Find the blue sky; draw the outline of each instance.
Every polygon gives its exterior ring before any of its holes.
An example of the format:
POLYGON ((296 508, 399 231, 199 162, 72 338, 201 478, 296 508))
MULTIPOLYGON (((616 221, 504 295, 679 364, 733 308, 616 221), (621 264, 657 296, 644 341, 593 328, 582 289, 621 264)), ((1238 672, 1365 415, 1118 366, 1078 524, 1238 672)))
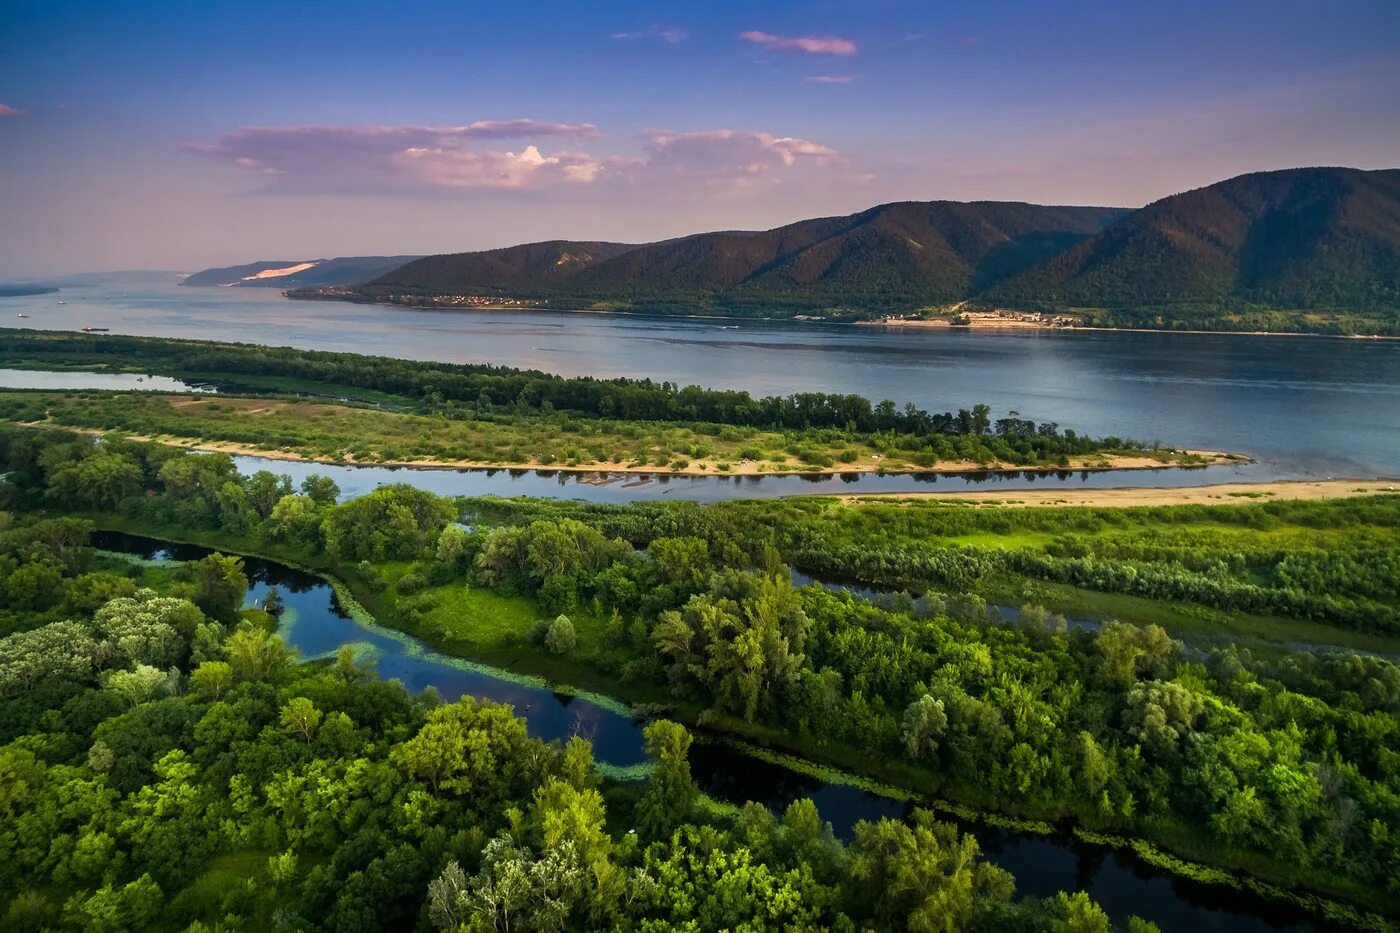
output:
POLYGON ((475 249, 553 237, 646 240, 704 229, 756 228, 903 199, 1006 199, 1051 203, 1135 205, 1247 171, 1313 164, 1393 167, 1400 156, 1400 2, 1214 2, 730 3, 239 2, 164 3, 4 0, 0 19, 0 276, 120 268, 191 268, 239 261, 475 249))

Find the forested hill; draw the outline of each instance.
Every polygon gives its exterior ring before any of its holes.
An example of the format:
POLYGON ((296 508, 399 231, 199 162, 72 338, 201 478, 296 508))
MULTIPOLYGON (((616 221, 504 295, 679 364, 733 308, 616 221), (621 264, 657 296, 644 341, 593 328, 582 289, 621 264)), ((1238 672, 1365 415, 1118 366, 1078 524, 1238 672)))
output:
POLYGON ((1305 168, 1245 175, 1157 201, 1144 208, 1054 207, 1005 202, 899 202, 843 217, 816 218, 761 232, 713 232, 648 244, 557 241, 419 259, 351 287, 293 289, 292 297, 336 298, 438 307, 478 306, 503 303, 565 309, 626 310, 773 317, 807 314, 845 320, 947 310, 960 301, 977 308, 1073 312, 1089 324, 1246 330, 1296 330, 1400 334, 1400 170, 1305 168))
POLYGON ((383 274, 365 287, 376 290, 405 290, 420 294, 457 294, 481 291, 497 291, 515 296, 544 291, 594 266, 638 248, 635 244, 554 240, 483 251, 424 257, 383 274))
POLYGON ((991 289, 985 297, 1010 304, 1079 305, 1115 308, 1174 306, 1186 312, 1221 305, 1249 303, 1273 308, 1369 311, 1400 308, 1400 170, 1363 171, 1343 168, 1307 168, 1245 175, 1157 201, 1070 250, 991 289))
POLYGON ((690 308, 753 309, 898 308, 959 299, 1083 241, 1125 214, 1123 208, 1049 207, 1019 203, 937 201, 886 204, 851 216, 806 220, 768 231, 707 233, 642 246, 554 241, 483 252, 431 257, 407 265, 353 290, 356 297, 410 302, 442 296, 494 296, 574 304, 611 303, 627 306, 681 305, 690 308))

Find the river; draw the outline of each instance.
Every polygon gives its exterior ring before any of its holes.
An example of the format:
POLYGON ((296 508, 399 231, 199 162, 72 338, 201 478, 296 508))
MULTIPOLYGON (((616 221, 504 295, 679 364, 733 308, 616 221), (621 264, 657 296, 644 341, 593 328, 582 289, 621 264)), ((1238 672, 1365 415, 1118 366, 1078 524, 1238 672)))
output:
POLYGON ((949 330, 919 331, 782 322, 740 322, 738 329, 721 329, 719 321, 573 313, 419 311, 349 303, 289 301, 272 289, 146 285, 70 288, 55 294, 0 299, 0 326, 71 330, 100 325, 116 333, 229 340, 456 362, 487 362, 573 375, 637 376, 768 394, 812 391, 851 393, 942 411, 986 401, 998 416, 1009 410, 1085 432, 1253 454, 1260 462, 1246 479, 1392 475, 1400 462, 1400 341, 1154 333, 949 330))
MULTIPOLYGON (((398 679, 414 692, 434 686, 449 701, 467 694, 512 705, 527 721, 531 733, 548 741, 585 733, 593 740, 598 761, 624 767, 644 761, 640 724, 608 706, 473 665, 439 653, 401 633, 356 622, 338 606, 331 587, 316 576, 270 561, 247 557, 244 564, 250 580, 247 604, 259 605, 272 585, 279 588, 285 607, 280 635, 307 660, 327 656, 346 643, 363 647, 382 677, 398 679)), ((1066 834, 1044 835, 964 824, 978 839, 986 856, 1015 874, 1018 893, 1047 897, 1061 890, 1086 890, 1121 925, 1130 914, 1152 920, 1168 931, 1262 933, 1273 930, 1304 931, 1331 928, 1296 908, 1271 902, 1252 894, 1202 884, 1158 870, 1130 853, 1087 843, 1066 834)), ((692 771, 704 792, 732 804, 754 799, 777 811, 799 797, 811 797, 839 836, 848 839, 857 820, 905 816, 907 804, 846 785, 821 781, 754 758, 703 736, 691 749, 692 771)), ((192 560, 210 553, 208 549, 114 532, 95 532, 93 546, 150 559, 192 560)))

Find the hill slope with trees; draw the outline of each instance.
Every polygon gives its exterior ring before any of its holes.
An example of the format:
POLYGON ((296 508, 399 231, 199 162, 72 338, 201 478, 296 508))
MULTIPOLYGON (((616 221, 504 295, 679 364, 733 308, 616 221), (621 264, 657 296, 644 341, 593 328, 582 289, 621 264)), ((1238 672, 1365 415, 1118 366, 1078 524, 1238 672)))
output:
POLYGON ((1090 306, 1116 308, 1176 308, 1179 315, 1247 304, 1279 309, 1368 311, 1400 308, 1400 169, 1370 172, 1331 167, 1250 174, 1162 199, 1065 252, 990 289, 983 298, 1015 305, 1090 306))

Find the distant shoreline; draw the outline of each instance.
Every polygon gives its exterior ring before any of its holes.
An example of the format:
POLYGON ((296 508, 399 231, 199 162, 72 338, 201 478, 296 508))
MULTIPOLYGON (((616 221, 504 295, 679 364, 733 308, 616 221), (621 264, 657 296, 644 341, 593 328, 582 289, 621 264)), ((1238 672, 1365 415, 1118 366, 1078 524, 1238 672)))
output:
POLYGON ((1030 331, 1039 333, 1098 332, 1275 337, 1299 337, 1355 340, 1400 341, 1400 336, 1364 334, 1332 334, 1302 331, 1260 331, 1098 326, 1094 325, 1059 326, 1021 321, 957 324, 941 319, 917 319, 834 320, 812 316, 778 317, 747 317, 719 314, 673 314, 642 310, 545 307, 528 307, 517 304, 483 305, 456 305, 410 304, 347 294, 326 295, 293 294, 293 290, 285 290, 282 296, 290 300, 313 301, 340 301, 418 311, 456 313, 498 312, 527 313, 584 314, 682 320, 712 320, 732 322, 737 325, 748 323, 793 323, 866 328, 877 327, 896 329, 963 331, 1030 331))
POLYGON ((1302 331, 1259 331, 1126 327, 1113 327, 1093 325, 1052 325, 1033 322, 1009 320, 1002 322, 976 322, 965 324, 954 324, 944 319, 901 320, 897 319, 849 322, 850 326, 898 329, 962 331, 981 330, 1026 330, 1038 332, 1100 332, 1246 336, 1261 337, 1300 337, 1357 340, 1398 341, 1400 336, 1364 334, 1330 334, 1302 331))

